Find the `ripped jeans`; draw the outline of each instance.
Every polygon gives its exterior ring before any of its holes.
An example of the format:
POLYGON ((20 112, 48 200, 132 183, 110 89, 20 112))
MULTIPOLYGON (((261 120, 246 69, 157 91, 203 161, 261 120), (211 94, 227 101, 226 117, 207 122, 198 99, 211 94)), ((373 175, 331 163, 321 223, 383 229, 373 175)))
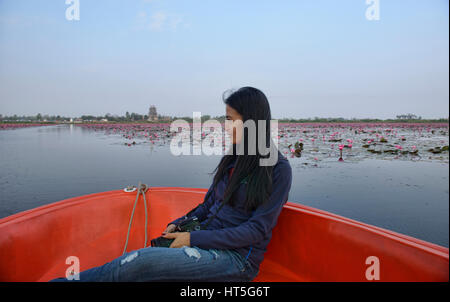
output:
POLYGON ((151 281, 182 281, 225 282, 229 281, 234 282, 245 282, 253 280, 258 273, 258 269, 254 269, 246 259, 236 252, 232 250, 222 250, 212 249, 206 250, 195 247, 189 247, 185 246, 181 248, 148 247, 129 252, 101 266, 96 267, 80 272, 78 277, 73 280, 68 280, 65 278, 58 278, 50 281, 84 281, 88 282, 95 281, 110 281, 128 282, 151 281))

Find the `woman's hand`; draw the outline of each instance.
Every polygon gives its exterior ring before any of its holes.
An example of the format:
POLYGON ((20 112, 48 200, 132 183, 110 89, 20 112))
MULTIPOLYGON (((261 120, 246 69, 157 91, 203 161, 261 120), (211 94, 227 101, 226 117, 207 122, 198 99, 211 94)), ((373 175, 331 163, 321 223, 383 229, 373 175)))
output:
POLYGON ((179 248, 183 246, 190 246, 190 233, 188 232, 177 232, 175 233, 168 233, 162 236, 163 237, 169 239, 175 239, 169 247, 170 248, 179 248))
POLYGON ((175 224, 172 224, 168 225, 168 226, 165 231, 163 231, 162 235, 167 235, 165 234, 171 233, 176 229, 176 225, 175 224))

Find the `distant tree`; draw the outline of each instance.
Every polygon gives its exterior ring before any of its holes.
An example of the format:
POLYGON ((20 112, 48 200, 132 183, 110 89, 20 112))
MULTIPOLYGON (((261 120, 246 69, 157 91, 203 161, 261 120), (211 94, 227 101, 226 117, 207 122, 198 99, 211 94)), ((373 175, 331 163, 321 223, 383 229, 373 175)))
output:
MULTIPOLYGON (((40 121, 42 118, 42 116, 39 112, 36 116, 36 120, 40 121)), ((15 117, 17 116, 15 115, 14 115, 15 117)))
POLYGON ((398 115, 396 117, 397 119, 406 120, 412 120, 421 119, 421 117, 417 117, 416 115, 409 113, 410 114, 406 114, 398 115))
POLYGON ((94 116, 92 115, 82 115, 81 118, 82 120, 91 121, 98 119, 94 116))

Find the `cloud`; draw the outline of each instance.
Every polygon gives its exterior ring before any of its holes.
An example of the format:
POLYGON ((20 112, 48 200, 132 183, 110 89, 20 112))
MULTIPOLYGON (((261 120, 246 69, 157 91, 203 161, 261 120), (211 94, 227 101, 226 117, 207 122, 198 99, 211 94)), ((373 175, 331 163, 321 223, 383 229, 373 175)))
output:
POLYGON ((178 16, 173 16, 175 17, 171 18, 169 25, 171 29, 176 30, 178 25, 179 25, 183 22, 182 18, 178 16))
POLYGON ((170 30, 175 31, 182 25, 186 25, 181 15, 175 14, 168 14, 162 11, 157 11, 149 15, 144 11, 139 11, 136 16, 136 29, 139 30, 157 31, 170 30))
POLYGON ((150 18, 149 28, 152 30, 154 30, 159 31, 163 29, 164 24, 168 18, 168 16, 164 13, 160 11, 151 15, 150 18))

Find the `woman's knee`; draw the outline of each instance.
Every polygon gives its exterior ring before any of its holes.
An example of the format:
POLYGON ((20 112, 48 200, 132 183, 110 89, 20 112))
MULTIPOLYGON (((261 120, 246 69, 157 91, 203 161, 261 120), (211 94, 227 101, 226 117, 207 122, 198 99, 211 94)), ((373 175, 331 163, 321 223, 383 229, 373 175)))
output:
POLYGON ((182 281, 217 280, 222 280, 233 279, 236 277, 242 277, 242 273, 236 268, 230 256, 226 251, 218 250, 206 250, 195 247, 189 247, 185 246, 180 248, 147 248, 134 251, 118 259, 118 267, 117 278, 121 281, 182 281))

